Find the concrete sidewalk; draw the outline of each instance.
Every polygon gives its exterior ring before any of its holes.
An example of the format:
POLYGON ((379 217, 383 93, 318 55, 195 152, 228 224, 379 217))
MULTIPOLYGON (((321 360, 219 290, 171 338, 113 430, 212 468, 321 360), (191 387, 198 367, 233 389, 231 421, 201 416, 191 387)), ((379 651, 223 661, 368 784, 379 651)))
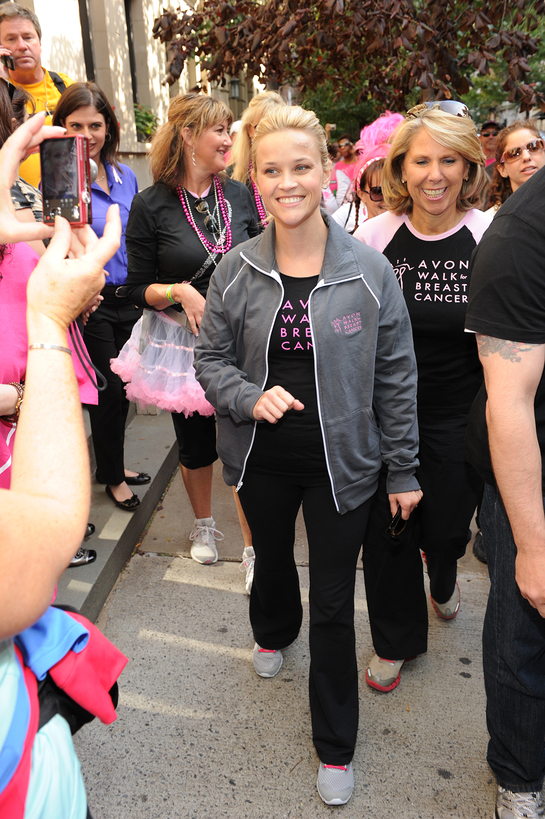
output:
MULTIPOLYGON (((94 535, 82 544, 84 548, 93 549, 98 553, 96 561, 85 566, 68 568, 59 580, 56 603, 75 606, 86 616, 93 621, 97 618, 120 573, 133 552, 177 466, 178 454, 172 422, 168 413, 161 413, 157 415, 136 415, 132 406, 125 437, 125 458, 128 468, 147 472, 153 478, 150 484, 134 488, 141 501, 141 506, 134 512, 127 512, 116 507, 106 494, 104 486, 93 481, 89 519, 96 527, 94 535)), ((91 469, 94 475, 94 455, 90 443, 91 469)), ((88 427, 88 438, 90 442, 90 431, 88 427)))
POLYGON ((299 640, 285 652, 284 667, 275 679, 263 680, 254 673, 251 659, 252 639, 243 577, 238 567, 242 546, 234 506, 217 466, 214 481, 214 515, 226 538, 220 546, 220 561, 211 567, 198 565, 187 556, 192 514, 178 475, 174 478, 143 540, 121 576, 99 618, 98 625, 131 660, 120 681, 119 719, 109 728, 93 722, 76 736, 76 745, 84 773, 93 819, 319 819, 335 813, 348 819, 436 819, 492 817, 495 788, 485 761, 487 739, 481 661, 481 627, 489 586, 486 569, 473 558, 470 550, 460 565, 462 604, 459 616, 452 622, 439 621, 430 606, 429 653, 405 666, 399 688, 388 694, 377 693, 364 683, 366 664, 372 653, 362 573, 359 569, 356 588, 356 621, 360 675, 360 728, 354 763, 356 785, 353 798, 345 807, 329 808, 321 803, 315 788, 318 760, 312 745, 308 699, 308 578, 306 545, 302 528, 297 529, 297 552, 305 615, 299 640))

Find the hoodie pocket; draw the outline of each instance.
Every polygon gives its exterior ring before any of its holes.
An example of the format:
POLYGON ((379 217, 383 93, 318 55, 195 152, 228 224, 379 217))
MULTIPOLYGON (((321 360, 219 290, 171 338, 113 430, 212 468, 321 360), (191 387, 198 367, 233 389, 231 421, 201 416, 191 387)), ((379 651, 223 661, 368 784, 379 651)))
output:
POLYGON ((376 474, 380 469, 381 464, 380 443, 380 434, 372 407, 364 407, 352 413, 337 416, 324 423, 328 458, 332 470, 337 491, 341 490, 346 486, 376 474))

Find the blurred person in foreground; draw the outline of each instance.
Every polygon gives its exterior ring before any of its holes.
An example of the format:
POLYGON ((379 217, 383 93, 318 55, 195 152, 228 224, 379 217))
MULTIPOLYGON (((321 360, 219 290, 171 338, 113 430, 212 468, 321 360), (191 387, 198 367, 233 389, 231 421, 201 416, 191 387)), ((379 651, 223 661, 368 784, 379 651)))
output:
MULTIPOLYGON (((2 705, 2 738, 0 742, 0 815, 14 819, 34 816, 62 819, 90 818, 81 772, 70 734, 95 714, 107 723, 116 718, 110 691, 127 660, 84 617, 49 606, 57 582, 84 535, 90 503, 89 463, 77 383, 67 343, 67 327, 104 283, 103 267, 119 246, 120 227, 117 211, 112 211, 103 238, 98 241, 89 227, 72 233, 67 222, 58 218, 52 242, 29 280, 27 322, 29 349, 25 398, 14 455, 11 490, 0 490, 0 701, 2 705), (62 688, 64 707, 53 692, 55 684, 62 688)), ((60 130, 43 128, 45 116, 40 113, 12 136, 0 152, 0 243, 10 246, 17 242, 50 238, 53 231, 45 225, 18 222, 9 195, 20 163, 27 151, 60 130)))

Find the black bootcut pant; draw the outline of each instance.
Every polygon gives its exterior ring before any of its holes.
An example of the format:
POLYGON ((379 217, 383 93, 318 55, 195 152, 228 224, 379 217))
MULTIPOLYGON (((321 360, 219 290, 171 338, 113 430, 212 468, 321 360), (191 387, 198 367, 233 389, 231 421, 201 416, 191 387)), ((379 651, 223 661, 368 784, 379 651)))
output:
POLYGON ((345 765, 353 758, 358 726, 358 677, 355 647, 354 614, 355 571, 369 512, 370 500, 342 515, 337 512, 328 476, 285 476, 247 471, 239 495, 252 535, 256 557, 254 578, 250 601, 250 618, 256 642, 262 647, 275 650, 285 648, 297 638, 302 620, 302 609, 298 574, 294 557, 295 522, 301 504, 308 536, 310 585, 309 601, 310 629, 309 633, 311 658, 309 686, 313 739, 320 760, 326 764, 345 765))
POLYGON ((99 393, 98 405, 88 405, 97 469, 97 480, 104 484, 117 485, 125 481, 124 466, 124 447, 125 427, 129 405, 123 382, 110 368, 110 359, 116 357, 130 336, 134 325, 142 314, 142 309, 138 308, 128 299, 118 299, 115 295, 115 286, 107 285, 102 292, 104 299, 95 313, 91 314, 84 331, 84 340, 91 360, 107 381, 107 389, 99 393))
POLYGON ((439 603, 444 603, 452 596, 456 581, 458 560, 465 554, 471 520, 482 495, 483 482, 465 457, 465 438, 467 426, 467 414, 445 419, 419 418, 420 437, 419 466, 416 475, 423 492, 423 498, 402 535, 394 541, 384 533, 391 519, 384 475, 374 498, 365 538, 363 558, 369 616, 374 648, 379 656, 392 660, 403 659, 424 653, 427 649, 428 618, 420 550, 425 553, 432 597, 439 603))

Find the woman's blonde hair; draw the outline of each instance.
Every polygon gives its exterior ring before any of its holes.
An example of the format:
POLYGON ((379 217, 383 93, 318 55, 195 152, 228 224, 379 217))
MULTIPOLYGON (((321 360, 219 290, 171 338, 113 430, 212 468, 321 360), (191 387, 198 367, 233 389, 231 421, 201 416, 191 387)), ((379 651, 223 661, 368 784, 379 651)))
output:
POLYGON ((258 94, 254 97, 242 114, 240 128, 231 152, 231 163, 233 167, 232 179, 246 184, 250 174, 251 140, 249 132, 249 127, 258 123, 277 107, 285 107, 286 103, 280 95, 272 90, 258 94))
POLYGON ((149 156, 151 173, 154 183, 161 181, 168 189, 174 190, 181 184, 185 174, 184 139, 182 134, 183 128, 190 128, 196 140, 208 128, 226 120, 229 126, 234 118, 226 103, 204 94, 188 93, 174 97, 169 106, 167 122, 160 127, 152 139, 149 156))
POLYGON ((325 173, 329 173, 330 163, 325 132, 314 112, 295 106, 277 107, 277 108, 259 122, 253 141, 251 156, 254 172, 256 168, 256 150, 259 143, 265 136, 279 131, 290 130, 299 130, 307 132, 314 137, 320 156, 322 167, 325 173))
POLYGON ((469 117, 457 117, 436 109, 423 111, 419 117, 407 120, 399 126, 393 139, 390 152, 385 162, 382 179, 382 188, 387 209, 398 215, 412 213, 413 202, 406 185, 402 180, 402 164, 416 134, 421 128, 425 128, 429 135, 442 146, 457 152, 469 163, 467 178, 463 181, 457 203, 457 209, 463 212, 479 206, 481 201, 481 193, 486 182, 485 167, 485 159, 475 125, 469 117))

